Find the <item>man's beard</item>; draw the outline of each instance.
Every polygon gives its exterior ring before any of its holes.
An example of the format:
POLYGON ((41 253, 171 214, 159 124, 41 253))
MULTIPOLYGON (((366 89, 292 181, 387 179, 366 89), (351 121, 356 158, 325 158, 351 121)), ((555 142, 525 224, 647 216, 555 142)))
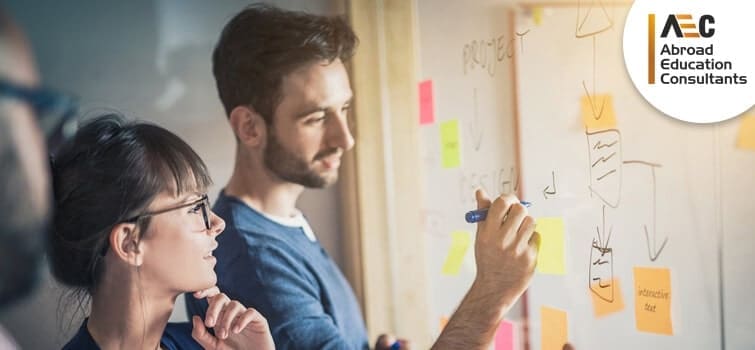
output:
MULTIPOLYGON (((310 162, 285 149, 276 139, 273 128, 268 128, 267 132, 268 136, 268 141, 264 153, 263 160, 266 167, 275 175, 281 179, 289 182, 298 184, 308 188, 322 188, 330 185, 337 180, 337 175, 329 177, 319 174, 310 168, 310 162)), ((315 156, 313 160, 318 160, 332 155, 338 152, 337 147, 319 152, 315 156)))

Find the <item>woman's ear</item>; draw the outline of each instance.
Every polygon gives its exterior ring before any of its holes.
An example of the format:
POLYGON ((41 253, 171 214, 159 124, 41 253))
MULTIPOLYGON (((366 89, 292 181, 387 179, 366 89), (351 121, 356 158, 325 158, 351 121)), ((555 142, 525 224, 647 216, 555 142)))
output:
POLYGON ((239 142, 245 145, 253 147, 257 147, 265 144, 267 128, 264 118, 251 107, 247 106, 236 106, 231 112, 229 116, 229 122, 239 142))
POLYGON ((109 238, 110 247, 118 259, 128 264, 135 266, 141 266, 143 262, 143 255, 140 246, 140 241, 138 231, 138 225, 135 223, 118 223, 111 231, 109 238))

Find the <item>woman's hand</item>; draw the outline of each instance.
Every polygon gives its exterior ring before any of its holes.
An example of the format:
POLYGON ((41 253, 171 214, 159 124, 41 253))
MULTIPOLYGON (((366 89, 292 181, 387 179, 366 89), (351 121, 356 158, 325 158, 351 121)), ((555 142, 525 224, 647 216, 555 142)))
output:
POLYGON ((264 350, 273 350, 275 347, 267 321, 259 312, 252 308, 247 308, 238 301, 231 300, 215 286, 208 289, 194 293, 195 298, 207 298, 209 305, 203 323, 199 316, 192 316, 193 329, 192 336, 204 349, 223 350, 257 349, 264 350), (208 328, 213 328, 215 335, 209 333, 208 328))

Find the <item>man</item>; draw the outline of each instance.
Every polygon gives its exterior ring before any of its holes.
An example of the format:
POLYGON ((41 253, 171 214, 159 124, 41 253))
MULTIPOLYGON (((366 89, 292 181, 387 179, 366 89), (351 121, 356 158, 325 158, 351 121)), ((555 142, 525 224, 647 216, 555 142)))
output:
MULTIPOLYGON (((70 112, 71 101, 50 91, 37 88, 37 76, 31 52, 22 33, 0 9, 0 310, 30 293, 37 280, 44 249, 44 235, 50 214, 50 185, 48 161, 45 142, 36 121, 40 113, 48 111, 53 107, 65 112, 70 112)), ((45 121, 51 126, 50 130, 59 131, 66 121, 66 114, 51 115, 45 121)), ((0 326, 0 350, 17 348, 0 326)))
MULTIPOLYGON (((333 184, 337 179, 341 155, 355 145, 346 120, 353 96, 344 62, 352 56, 358 38, 342 19, 288 11, 265 5, 253 5, 235 16, 225 27, 213 55, 213 70, 220 97, 237 140, 235 167, 231 178, 214 207, 215 212, 226 220, 226 232, 218 238, 220 246, 215 252, 219 287, 231 297, 259 310, 267 318, 278 349, 361 349, 369 347, 364 324, 356 298, 342 274, 320 245, 302 213, 296 209, 296 202, 304 188, 320 188, 333 184)), ((514 196, 502 197, 491 203, 482 192, 477 192, 478 207, 491 207, 487 220, 479 226, 475 251, 479 271, 475 282, 435 345, 439 348, 470 349, 488 347, 503 315, 525 289, 533 272, 539 237, 534 231, 534 221, 514 196)), ((394 345, 391 336, 381 336, 375 348, 410 347, 402 339, 394 345)), ((206 306, 187 297, 188 313, 202 315, 206 306)))

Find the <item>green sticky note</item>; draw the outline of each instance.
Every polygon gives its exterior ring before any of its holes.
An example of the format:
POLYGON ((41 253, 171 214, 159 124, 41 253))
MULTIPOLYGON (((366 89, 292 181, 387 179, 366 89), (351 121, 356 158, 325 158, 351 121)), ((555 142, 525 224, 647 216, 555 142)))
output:
POLYGON ((452 242, 444 264, 442 270, 442 274, 454 276, 459 274, 462 262, 471 240, 469 233, 464 231, 455 231, 451 233, 452 242))
POLYGON ((440 123, 440 138, 441 146, 442 166, 445 168, 456 168, 460 166, 461 160, 461 150, 460 145, 458 120, 451 120, 440 123))
POLYGON ((537 267, 537 271, 541 273, 563 275, 565 274, 564 249, 564 223, 562 218, 558 217, 545 217, 536 219, 536 230, 541 236, 541 242, 538 256, 537 267))

